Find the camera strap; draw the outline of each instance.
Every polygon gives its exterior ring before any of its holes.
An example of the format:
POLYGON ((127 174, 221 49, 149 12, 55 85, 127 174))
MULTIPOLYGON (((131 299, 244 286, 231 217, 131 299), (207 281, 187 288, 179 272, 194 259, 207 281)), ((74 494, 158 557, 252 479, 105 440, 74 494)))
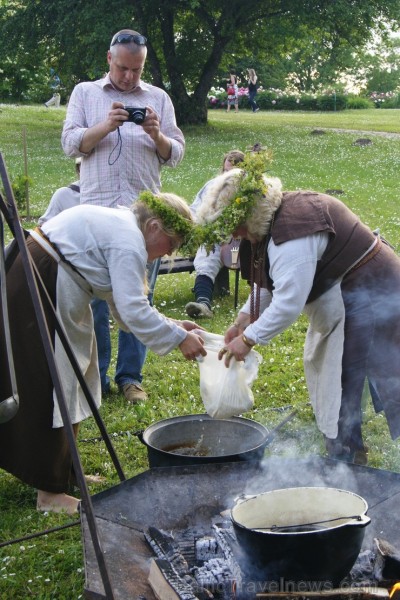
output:
POLYGON ((122 139, 120 131, 120 127, 118 127, 117 130, 118 138, 116 144, 113 149, 112 149, 108 158, 108 165, 111 166, 117 161, 121 153, 122 147, 122 139), (118 152, 117 155, 113 161, 112 159, 112 155, 113 157, 114 152, 118 152))

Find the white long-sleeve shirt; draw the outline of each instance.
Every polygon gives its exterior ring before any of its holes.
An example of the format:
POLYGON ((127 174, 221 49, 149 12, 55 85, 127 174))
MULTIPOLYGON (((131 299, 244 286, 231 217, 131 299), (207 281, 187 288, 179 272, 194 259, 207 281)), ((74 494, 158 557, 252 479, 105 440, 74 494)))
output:
MULTIPOLYGON (((245 329, 245 335, 258 344, 264 345, 277 335, 285 330, 296 320, 303 310, 312 287, 316 269, 316 265, 326 248, 328 241, 328 234, 323 232, 276 245, 270 240, 268 246, 268 253, 270 264, 270 269, 269 273, 274 283, 273 296, 265 289, 261 289, 260 298, 261 302, 259 318, 245 329)), ((250 295, 240 311, 250 315, 250 295)))
MULTIPOLYGON (((274 337, 289 327, 303 311, 307 313, 310 323, 306 338, 304 352, 304 368, 311 402, 319 429, 329 438, 336 438, 338 431, 338 421, 341 402, 341 368, 343 348, 345 311, 339 281, 320 297, 307 305, 305 305, 313 284, 317 263, 326 249, 329 233, 322 232, 276 245, 271 239, 268 245, 268 254, 270 262, 270 275, 274 283, 273 295, 266 289, 260 289, 260 317, 245 329, 245 335, 257 343, 265 345, 274 337)), ((250 296, 240 311, 250 314, 250 296)))
MULTIPOLYGON (((160 354, 165 354, 180 344, 187 335, 186 331, 161 315, 156 309, 149 304, 144 288, 146 265, 148 257, 143 236, 137 225, 135 215, 128 209, 121 208, 113 209, 88 205, 80 205, 74 208, 68 209, 43 224, 42 229, 63 255, 82 275, 91 287, 93 295, 107 301, 115 317, 124 328, 131 330, 147 347, 160 354)), ((87 298, 83 295, 82 304, 87 303, 87 298)), ((71 308, 78 316, 77 306, 71 308)))
MULTIPOLYGON (((42 230, 70 264, 63 262, 53 248, 35 230, 29 233, 59 263, 56 292, 58 317, 63 325, 82 372, 97 404, 101 403, 101 393, 96 342, 94 333, 93 316, 90 307, 91 300, 96 297, 106 300, 119 324, 133 333, 148 347, 158 354, 165 354, 178 346, 187 337, 187 332, 173 321, 165 317, 149 304, 145 289, 145 278, 148 256, 143 236, 137 224, 135 216, 129 209, 122 207, 116 209, 89 205, 80 205, 66 210, 43 224, 42 230), (70 265, 77 269, 79 275, 70 265)), ((56 335, 55 354, 72 423, 79 422, 91 414, 89 407, 60 341, 56 335)), ((61 427, 63 423, 56 396, 54 396, 53 427, 61 427)))

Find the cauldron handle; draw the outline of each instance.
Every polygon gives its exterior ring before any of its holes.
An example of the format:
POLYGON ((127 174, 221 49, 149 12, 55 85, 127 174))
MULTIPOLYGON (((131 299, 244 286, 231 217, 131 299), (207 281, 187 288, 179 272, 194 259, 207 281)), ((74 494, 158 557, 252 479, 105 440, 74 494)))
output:
POLYGON ((141 429, 134 432, 133 433, 139 440, 142 444, 146 445, 146 443, 143 438, 144 430, 145 429, 141 429))
POLYGON ((248 500, 256 497, 256 495, 252 494, 253 495, 248 495, 243 493, 238 496, 237 495, 234 499, 235 506, 236 505, 240 504, 248 500))
POLYGON ((371 521, 370 517, 364 514, 362 514, 357 517, 357 520, 351 521, 345 524, 345 526, 349 525, 350 526, 366 527, 371 521))

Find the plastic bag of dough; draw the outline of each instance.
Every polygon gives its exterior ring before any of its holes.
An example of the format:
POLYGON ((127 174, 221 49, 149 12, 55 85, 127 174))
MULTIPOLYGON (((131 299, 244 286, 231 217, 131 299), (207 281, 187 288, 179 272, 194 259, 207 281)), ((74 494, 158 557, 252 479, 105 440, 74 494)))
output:
POLYGON ((229 368, 225 367, 224 360, 218 360, 218 353, 224 346, 224 336, 197 330, 195 331, 204 339, 207 355, 198 359, 200 375, 200 393, 207 414, 214 418, 227 418, 239 415, 251 409, 254 404, 254 396, 250 387, 258 374, 258 367, 262 360, 261 354, 252 349, 243 361, 236 361, 233 357, 230 362, 229 368))

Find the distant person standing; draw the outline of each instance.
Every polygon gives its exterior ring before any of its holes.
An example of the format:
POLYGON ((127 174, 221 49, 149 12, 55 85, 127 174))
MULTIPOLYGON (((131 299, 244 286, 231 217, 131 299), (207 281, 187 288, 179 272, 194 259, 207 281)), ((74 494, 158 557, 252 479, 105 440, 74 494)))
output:
POLYGON ((236 71, 232 70, 230 72, 229 78, 227 81, 227 92, 228 96, 227 111, 229 113, 231 106, 234 106, 236 114, 238 111, 238 84, 240 80, 236 74, 236 71))
MULTIPOLYGON (((147 55, 146 38, 136 31, 124 29, 113 35, 107 55, 109 73, 97 81, 79 83, 72 91, 62 134, 62 146, 67 156, 82 156, 80 183, 80 204, 91 204, 114 208, 120 205, 130 206, 144 189, 157 193, 161 187, 161 168, 165 166, 176 167, 181 161, 184 154, 185 141, 181 131, 177 126, 173 104, 168 94, 159 88, 144 82, 141 78, 147 55), (141 108, 145 113, 143 120, 133 120, 125 107, 141 108)), ((119 330, 117 359, 115 382, 127 400, 134 404, 148 397, 142 386, 142 369, 146 355, 146 348, 133 334, 119 330)), ((108 307, 105 301, 97 298, 92 306, 94 317, 102 390, 106 394, 110 386, 107 373, 111 357, 111 345, 108 307)), ((159 265, 159 260, 148 265, 149 300, 151 300, 159 265)))
POLYGON ((55 108, 59 108, 60 104, 61 97, 59 92, 61 84, 60 78, 52 67, 50 70, 51 81, 50 79, 50 87, 52 91, 52 96, 45 104, 46 107, 54 106, 55 108))
POLYGON ((248 94, 249 102, 251 106, 253 113, 258 112, 260 110, 256 103, 255 98, 257 94, 258 87, 257 82, 257 76, 255 70, 249 67, 248 72, 248 94))

